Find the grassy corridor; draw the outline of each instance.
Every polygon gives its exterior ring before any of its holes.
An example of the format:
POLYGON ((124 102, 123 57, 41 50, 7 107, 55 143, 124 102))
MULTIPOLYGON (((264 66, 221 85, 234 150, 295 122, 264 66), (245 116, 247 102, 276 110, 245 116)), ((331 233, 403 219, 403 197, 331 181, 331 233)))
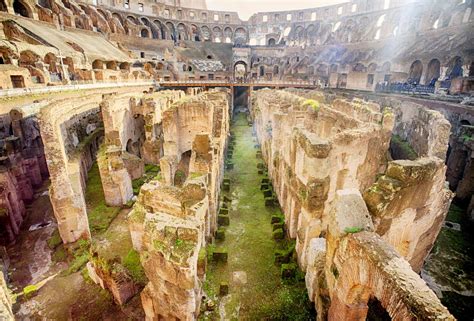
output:
MULTIPOLYGON (((245 114, 238 114, 236 120, 231 129, 235 136, 235 145, 232 160, 235 169, 226 171, 226 177, 230 178, 231 182, 230 192, 222 194, 229 195, 232 200, 229 212, 230 225, 226 227, 225 239, 209 246, 208 257, 209 263, 204 288, 207 294, 215 304, 215 308, 201 313, 200 320, 314 320, 314 314, 311 310, 312 305, 307 298, 303 274, 299 272, 294 278, 282 280, 279 266, 274 263, 274 250, 287 248, 289 242, 285 240, 275 241, 272 236, 273 231, 271 221, 271 216, 281 212, 278 207, 272 208, 265 207, 263 194, 260 189, 260 183, 263 176, 258 174, 257 164, 262 161, 256 158, 255 140, 252 136, 252 127, 248 125, 245 114), (213 263, 212 258, 212 251, 216 248, 225 248, 228 252, 228 263, 213 263), (219 289, 221 282, 227 282, 229 286, 229 295, 219 295, 219 289)), ((208 304, 204 303, 203 311, 208 304)))

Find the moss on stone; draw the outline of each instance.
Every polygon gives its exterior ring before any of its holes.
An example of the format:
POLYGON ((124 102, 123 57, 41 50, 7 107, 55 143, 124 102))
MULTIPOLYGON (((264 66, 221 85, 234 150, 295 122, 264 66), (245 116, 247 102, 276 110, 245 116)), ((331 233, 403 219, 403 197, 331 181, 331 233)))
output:
POLYGON ((298 269, 298 266, 294 263, 288 263, 286 264, 282 264, 281 267, 281 277, 284 279, 288 279, 296 277, 296 273, 298 269))
POLYGON ((395 159, 405 159, 414 160, 418 158, 418 156, 416 152, 410 144, 399 136, 397 135, 393 135, 390 143, 392 152, 392 157, 395 159))
POLYGON ((59 231, 58 229, 55 229, 53 233, 49 239, 47 241, 48 247, 53 250, 57 248, 58 246, 62 244, 62 240, 60 236, 59 231))
POLYGON ((363 228, 359 227, 348 227, 344 229, 344 232, 349 234, 356 233, 363 231, 363 228))
POLYGON ((273 231, 272 235, 273 239, 278 240, 283 240, 285 236, 284 232, 282 228, 278 229, 277 229, 273 231))
POLYGON ((105 231, 109 226, 112 221, 120 211, 120 207, 111 207, 106 205, 101 179, 97 163, 95 163, 92 167, 88 174, 88 178, 86 188, 85 197, 89 222, 89 226, 92 234, 105 231))
POLYGON ((122 265, 126 268, 128 273, 132 278, 134 282, 141 285, 145 285, 148 281, 144 270, 142 265, 140 261, 140 255, 136 250, 132 249, 122 261, 122 265))
POLYGON ((27 285, 23 290, 23 294, 25 297, 26 298, 30 298, 36 294, 39 289, 38 288, 36 285, 27 285))

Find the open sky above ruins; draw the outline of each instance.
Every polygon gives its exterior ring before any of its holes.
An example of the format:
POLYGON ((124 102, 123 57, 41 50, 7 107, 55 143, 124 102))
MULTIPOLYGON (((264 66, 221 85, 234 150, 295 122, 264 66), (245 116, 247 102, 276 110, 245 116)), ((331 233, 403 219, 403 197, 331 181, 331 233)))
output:
POLYGON ((233 11, 238 13, 241 19, 246 20, 253 14, 259 12, 294 10, 317 7, 347 2, 347 0, 207 0, 208 9, 213 10, 233 11))

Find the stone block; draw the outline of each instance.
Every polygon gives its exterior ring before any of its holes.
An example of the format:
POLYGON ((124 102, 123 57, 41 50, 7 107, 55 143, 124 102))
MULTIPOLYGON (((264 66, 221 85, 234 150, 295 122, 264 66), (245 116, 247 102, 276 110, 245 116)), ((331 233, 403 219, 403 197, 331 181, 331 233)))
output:
POLYGON ((267 190, 263 190, 263 194, 265 198, 269 198, 273 196, 273 191, 269 189, 265 189, 267 190))
POLYGON ((217 229, 216 234, 215 236, 216 240, 220 240, 221 241, 225 240, 225 229, 221 227, 217 229))
POLYGON ((219 295, 224 296, 228 294, 229 292, 229 284, 226 282, 221 282, 220 284, 219 291, 219 295))
POLYGON ((280 223, 274 223, 272 226, 273 231, 277 230, 278 229, 284 229, 284 223, 282 222, 278 222, 280 223))
POLYGON ((284 239, 285 236, 284 231, 281 227, 280 229, 278 229, 274 230, 272 234, 273 238, 273 239, 277 240, 281 240, 284 239))
POLYGON ((218 248, 214 250, 213 255, 213 261, 216 262, 226 263, 228 259, 228 254, 227 249, 223 248, 218 248))
POLYGON ((271 224, 279 223, 283 223, 283 217, 278 215, 273 215, 271 218, 271 224))
POLYGON ((224 181, 223 184, 223 191, 230 191, 230 181, 224 181))
POLYGON ((219 214, 218 217, 218 225, 223 226, 228 226, 230 223, 229 217, 230 216, 226 215, 219 214))
POLYGON ((298 268, 296 264, 294 263, 290 263, 286 264, 282 264, 281 267, 281 277, 284 279, 288 279, 293 278, 297 275, 296 274, 298 268))
POLYGON ((228 208, 222 207, 221 207, 219 211, 219 214, 226 215, 230 214, 229 213, 229 212, 228 208))
POLYGON ((275 203, 274 200, 274 198, 272 197, 266 197, 265 200, 265 206, 268 207, 273 207, 275 203))

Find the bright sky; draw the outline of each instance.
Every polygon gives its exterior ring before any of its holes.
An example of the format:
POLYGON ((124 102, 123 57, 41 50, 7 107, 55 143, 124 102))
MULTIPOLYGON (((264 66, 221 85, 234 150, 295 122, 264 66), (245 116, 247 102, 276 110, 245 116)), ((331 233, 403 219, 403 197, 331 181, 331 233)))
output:
POLYGON ((218 10, 238 12, 239 16, 242 20, 247 20, 253 14, 259 12, 279 11, 290 10, 296 10, 308 8, 312 8, 346 2, 348 0, 207 0, 207 6, 209 10, 218 10))

